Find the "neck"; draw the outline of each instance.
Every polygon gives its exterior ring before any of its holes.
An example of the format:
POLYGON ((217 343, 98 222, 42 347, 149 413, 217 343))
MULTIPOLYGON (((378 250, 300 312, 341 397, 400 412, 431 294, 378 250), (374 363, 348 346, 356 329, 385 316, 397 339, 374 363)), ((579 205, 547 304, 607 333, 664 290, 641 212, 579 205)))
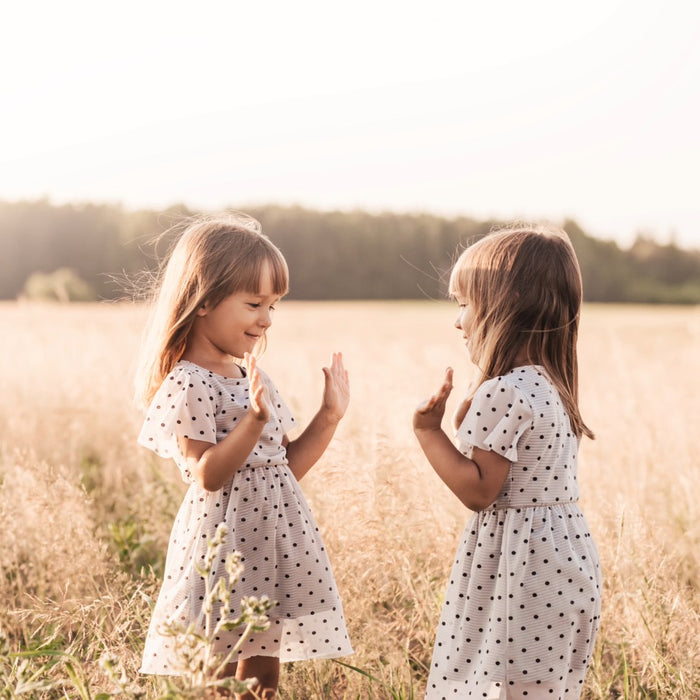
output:
POLYGON ((516 356, 513 361, 513 367, 522 365, 533 364, 532 360, 528 356, 525 350, 520 350, 516 356))
POLYGON ((181 359, 189 361, 215 373, 224 376, 239 378, 245 376, 239 365, 236 362, 234 357, 210 345, 188 342, 181 359))

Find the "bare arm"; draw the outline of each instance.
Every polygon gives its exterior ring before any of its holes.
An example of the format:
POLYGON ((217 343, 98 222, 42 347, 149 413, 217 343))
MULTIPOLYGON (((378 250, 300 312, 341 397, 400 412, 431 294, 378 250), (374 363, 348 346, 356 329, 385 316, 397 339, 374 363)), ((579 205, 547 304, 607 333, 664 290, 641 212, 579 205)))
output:
POLYGON ((304 431, 297 438, 286 445, 289 466, 297 480, 300 480, 319 459, 332 439, 338 424, 345 412, 349 403, 349 388, 348 373, 344 368, 341 353, 333 353, 330 367, 323 367, 325 382, 323 398, 321 407, 304 431))
MULTIPOLYGON (((448 367, 444 381, 439 390, 416 409, 413 420, 413 428, 421 447, 432 467, 443 481, 465 506, 474 511, 482 510, 495 500, 503 485, 510 469, 510 462, 505 458, 490 451, 474 448, 471 460, 461 453, 441 428, 446 402, 452 389, 452 370, 448 367)), ((463 401, 458 412, 463 410, 465 405, 463 401)))
POLYGON ((243 464, 254 448, 270 415, 269 396, 265 385, 257 369, 254 356, 246 355, 246 365, 250 383, 249 395, 251 407, 249 411, 242 417, 235 430, 217 444, 185 438, 179 438, 180 447, 187 461, 188 467, 196 482, 207 491, 215 491, 221 488, 243 464))

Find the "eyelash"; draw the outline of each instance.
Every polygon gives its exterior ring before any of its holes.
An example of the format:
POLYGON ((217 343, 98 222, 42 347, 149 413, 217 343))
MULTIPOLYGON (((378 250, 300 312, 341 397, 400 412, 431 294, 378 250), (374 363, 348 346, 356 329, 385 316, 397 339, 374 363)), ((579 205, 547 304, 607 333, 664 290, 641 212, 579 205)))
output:
MULTIPOLYGON (((249 306, 256 309, 260 307, 262 305, 259 303, 249 303, 249 306)), ((272 311, 274 311, 276 306, 272 305, 268 308, 272 311)))

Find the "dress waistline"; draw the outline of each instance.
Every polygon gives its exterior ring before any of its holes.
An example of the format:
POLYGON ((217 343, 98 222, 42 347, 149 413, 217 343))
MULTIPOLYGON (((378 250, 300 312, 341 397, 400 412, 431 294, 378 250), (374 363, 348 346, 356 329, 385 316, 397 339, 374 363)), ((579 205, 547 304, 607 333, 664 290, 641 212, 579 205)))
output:
POLYGON ((553 502, 542 502, 522 504, 513 503, 496 505, 492 507, 485 508, 484 511, 494 511, 517 510, 540 508, 546 508, 566 505, 577 504, 579 499, 572 499, 570 500, 561 500, 553 502))
POLYGON ((261 469, 280 468, 289 468, 288 461, 284 461, 265 463, 259 463, 245 464, 240 467, 236 472, 241 472, 251 470, 261 469))

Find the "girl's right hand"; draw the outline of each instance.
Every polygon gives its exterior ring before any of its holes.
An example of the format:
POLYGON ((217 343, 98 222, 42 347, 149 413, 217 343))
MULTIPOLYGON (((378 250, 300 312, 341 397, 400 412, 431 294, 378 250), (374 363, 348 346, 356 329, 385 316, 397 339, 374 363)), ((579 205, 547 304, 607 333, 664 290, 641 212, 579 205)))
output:
POLYGON ((268 389, 260 373, 257 368, 255 356, 247 352, 244 357, 246 371, 249 381, 250 413, 260 422, 265 423, 269 420, 270 414, 270 402, 268 389))
POLYGON ((448 367, 445 374, 445 378, 439 390, 428 399, 422 402, 417 408, 414 413, 413 420, 413 426, 414 430, 440 430, 447 400, 452 390, 453 386, 452 380, 453 376, 453 369, 448 367))

